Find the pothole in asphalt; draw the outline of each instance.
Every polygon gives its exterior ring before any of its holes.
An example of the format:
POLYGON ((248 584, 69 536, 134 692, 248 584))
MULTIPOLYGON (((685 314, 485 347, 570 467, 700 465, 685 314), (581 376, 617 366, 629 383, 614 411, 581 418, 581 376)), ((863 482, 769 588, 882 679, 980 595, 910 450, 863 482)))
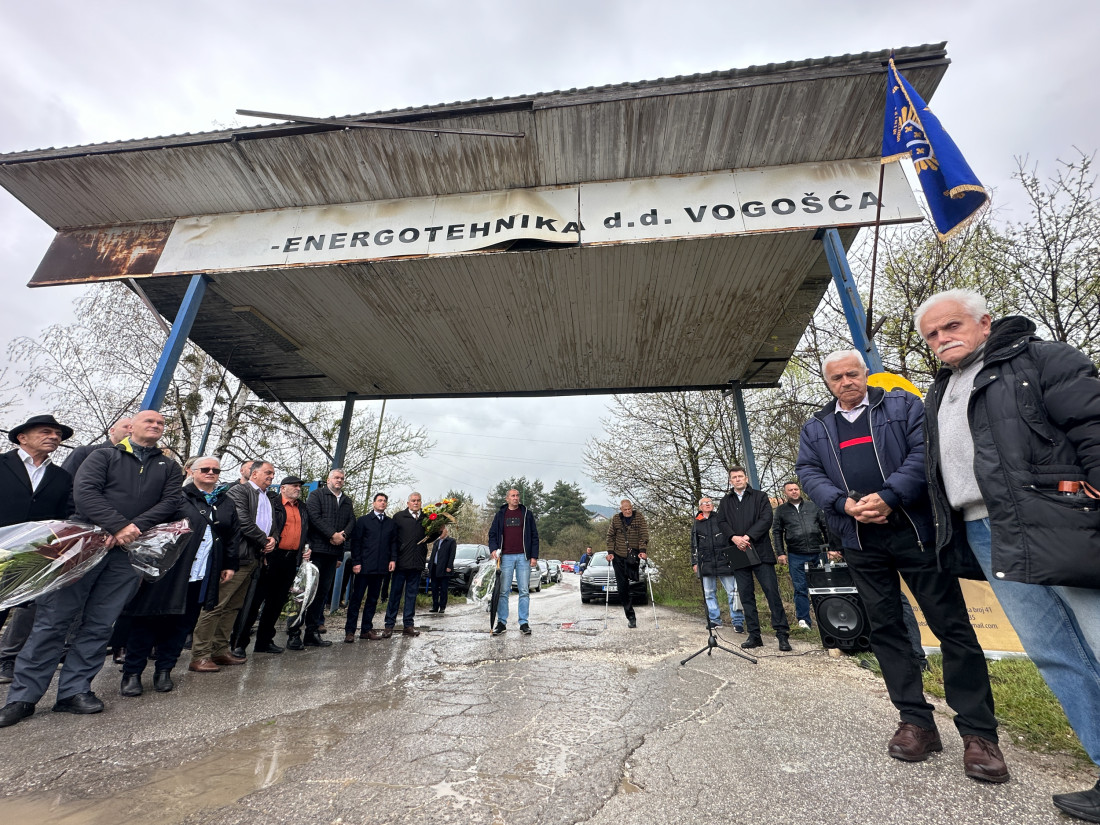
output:
POLYGON ((114 825, 120 821, 156 822, 160 825, 170 825, 204 809, 216 809, 232 803, 250 793, 277 784, 287 769, 308 761, 324 748, 340 739, 343 734, 334 728, 318 728, 307 725, 295 726, 283 720, 267 720, 241 729, 219 741, 203 757, 177 766, 155 768, 148 782, 112 794, 105 798, 64 800, 58 793, 31 794, 0 800, 0 820, 7 822, 48 822, 52 825, 114 825))

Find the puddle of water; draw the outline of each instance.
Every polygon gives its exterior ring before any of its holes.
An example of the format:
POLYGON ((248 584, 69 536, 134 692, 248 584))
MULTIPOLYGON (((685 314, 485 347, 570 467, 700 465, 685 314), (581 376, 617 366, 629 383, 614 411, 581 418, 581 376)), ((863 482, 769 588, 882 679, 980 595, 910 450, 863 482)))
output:
POLYGON ((268 721, 246 727, 217 743, 208 755, 181 765, 155 769, 147 782, 132 788, 114 792, 108 798, 65 799, 56 793, 23 795, 0 800, 0 820, 7 822, 48 822, 52 825, 114 825, 121 821, 155 821, 162 825, 178 822, 204 809, 216 809, 232 803, 250 793, 277 784, 287 769, 311 760, 322 748, 338 740, 340 734, 334 729, 300 728, 268 721))

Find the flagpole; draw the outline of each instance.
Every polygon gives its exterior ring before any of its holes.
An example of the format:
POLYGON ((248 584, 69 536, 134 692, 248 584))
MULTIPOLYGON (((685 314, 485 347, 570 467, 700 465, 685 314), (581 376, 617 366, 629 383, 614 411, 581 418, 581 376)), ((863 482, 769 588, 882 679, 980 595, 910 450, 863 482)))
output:
POLYGON ((875 279, 877 263, 877 255, 881 221, 882 199, 884 184, 884 176, 885 164, 880 162, 880 172, 878 186, 876 213, 872 254, 872 261, 866 322, 866 333, 869 341, 872 337, 872 319, 875 279))

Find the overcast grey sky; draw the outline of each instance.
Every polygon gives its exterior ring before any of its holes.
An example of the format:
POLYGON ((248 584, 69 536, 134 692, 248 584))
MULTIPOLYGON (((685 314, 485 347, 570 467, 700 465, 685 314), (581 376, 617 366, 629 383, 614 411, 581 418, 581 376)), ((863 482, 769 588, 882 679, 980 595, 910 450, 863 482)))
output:
MULTIPOLYGON (((423 2, 383 3, 193 0, 187 3, 94 2, 0 2, 0 153, 200 131, 259 120, 234 118, 237 107, 327 116, 590 86, 947 41, 952 65, 930 103, 1002 210, 1020 207, 1010 182, 1017 156, 1028 155, 1051 171, 1056 157, 1072 157, 1074 145, 1091 153, 1099 144, 1096 81, 1100 61, 1094 44, 1100 13, 1092 2, 939 2, 880 4, 843 0, 764 3, 651 2, 423 2)), ((429 497, 459 486, 479 496, 506 475, 579 482, 597 504, 609 498, 583 475, 582 455, 585 439, 601 433, 606 401, 597 397, 556 399, 391 402, 386 409, 428 429, 439 445, 434 454, 414 467, 429 497)), ((6 286, 1 343, 67 317, 76 289, 29 290, 25 286, 54 233, 5 191, 0 191, 0 274, 6 286)))

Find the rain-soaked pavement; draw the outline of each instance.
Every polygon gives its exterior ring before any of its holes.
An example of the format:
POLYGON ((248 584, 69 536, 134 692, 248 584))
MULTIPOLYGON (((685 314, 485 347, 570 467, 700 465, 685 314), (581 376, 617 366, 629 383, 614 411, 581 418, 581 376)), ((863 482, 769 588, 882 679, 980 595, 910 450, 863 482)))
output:
MULTIPOLYGON (((52 692, 40 702, 36 715, 0 733, 0 823, 159 823, 656 823, 1067 823, 1050 804, 1051 793, 1088 788, 1096 779, 1062 758, 1032 755, 1003 741, 1014 779, 1005 786, 984 785, 965 778, 961 769, 961 745, 946 714, 939 720, 946 750, 923 764, 906 764, 889 759, 883 748, 897 721, 880 680, 847 659, 830 659, 819 647, 794 639, 795 653, 780 654, 770 637, 756 665, 722 652, 679 663, 707 641, 699 619, 658 610, 659 630, 650 606, 639 611, 639 629, 628 630, 620 609, 613 605, 605 625, 603 605, 580 605, 576 576, 566 575, 566 582, 532 595, 533 636, 523 637, 513 625, 503 638, 489 637, 487 615, 453 600, 444 619, 420 616, 422 636, 343 645, 340 622, 331 621, 332 648, 251 656, 248 665, 197 675, 177 667, 175 692, 157 695, 147 682, 143 698, 120 698, 117 668, 109 663, 93 686, 108 705, 105 713, 84 717, 50 713, 52 692)), ((727 629, 721 632, 732 646, 743 639, 727 629)))

